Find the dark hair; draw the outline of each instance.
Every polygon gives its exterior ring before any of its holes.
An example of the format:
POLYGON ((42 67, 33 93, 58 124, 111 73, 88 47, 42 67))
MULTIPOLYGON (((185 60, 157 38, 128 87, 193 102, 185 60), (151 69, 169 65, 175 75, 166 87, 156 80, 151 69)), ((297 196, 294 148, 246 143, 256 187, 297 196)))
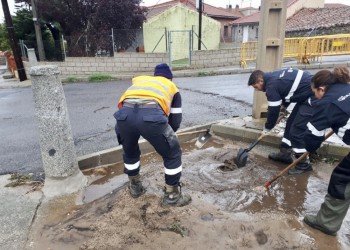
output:
POLYGON ((250 86, 256 83, 258 79, 259 78, 263 78, 264 74, 264 72, 260 70, 256 70, 254 71, 253 71, 249 78, 248 82, 248 86, 250 86))
POLYGON ((333 71, 327 70, 322 70, 318 72, 312 77, 311 82, 314 88, 325 87, 325 91, 331 85, 336 83, 347 84, 350 82, 350 77, 349 70, 345 67, 335 67, 333 71))

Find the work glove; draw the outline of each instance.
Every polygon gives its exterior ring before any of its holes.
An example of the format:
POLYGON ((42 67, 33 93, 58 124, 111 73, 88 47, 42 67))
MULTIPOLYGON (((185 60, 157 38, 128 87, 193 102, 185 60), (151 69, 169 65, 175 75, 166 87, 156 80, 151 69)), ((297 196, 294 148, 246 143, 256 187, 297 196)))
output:
POLYGON ((281 118, 285 118, 287 117, 289 113, 286 106, 282 105, 281 105, 279 113, 279 118, 283 119, 281 118))
POLYGON ((266 135, 270 133, 271 129, 264 128, 262 132, 263 135, 266 135))

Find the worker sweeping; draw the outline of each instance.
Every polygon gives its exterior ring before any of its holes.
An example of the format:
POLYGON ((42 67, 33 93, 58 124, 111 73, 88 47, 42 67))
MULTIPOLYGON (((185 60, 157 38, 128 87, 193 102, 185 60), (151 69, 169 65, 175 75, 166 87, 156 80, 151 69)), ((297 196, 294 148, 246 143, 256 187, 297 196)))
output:
MULTIPOLYGON (((307 123, 311 117, 312 113, 312 103, 315 99, 310 85, 312 75, 308 72, 292 68, 288 68, 265 73, 260 70, 256 70, 251 74, 248 82, 248 86, 252 86, 256 90, 265 92, 267 97, 268 105, 267 119, 262 133, 267 133, 275 126, 280 114, 281 106, 286 108, 292 103, 296 103, 292 111, 287 120, 283 137, 280 146, 280 152, 268 154, 269 159, 289 164, 293 162, 293 157, 298 158, 305 152, 304 136, 307 123)), ((293 169, 289 170, 288 174, 292 175, 305 173, 313 170, 308 157, 296 165, 293 169)))
POLYGON ((183 206, 189 204, 191 200, 191 197, 182 193, 180 180, 182 169, 182 152, 175 131, 179 128, 182 119, 181 98, 180 92, 176 86, 172 81, 173 75, 167 64, 160 64, 155 67, 154 76, 139 76, 132 79, 132 86, 127 89, 120 99, 118 105, 119 109, 114 115, 117 121, 115 128, 119 144, 123 147, 124 172, 129 176, 129 191, 132 197, 136 198, 142 195, 145 191, 140 175, 140 152, 138 141, 141 136, 149 142, 162 157, 164 162, 165 182, 164 195, 162 199, 162 205, 183 206))
MULTIPOLYGON (((315 111, 313 116, 307 126, 305 137, 306 148, 308 152, 315 152, 320 146, 324 138, 325 132, 327 128, 331 128, 345 144, 350 145, 350 79, 349 70, 345 67, 334 68, 333 72, 328 70, 322 70, 315 74, 311 81, 313 91, 316 97, 320 100, 315 107, 315 111)), ((350 152, 335 168, 332 173, 328 187, 328 192, 322 205, 316 216, 306 215, 303 221, 308 225, 330 235, 335 235, 340 228, 350 206, 350 152)))

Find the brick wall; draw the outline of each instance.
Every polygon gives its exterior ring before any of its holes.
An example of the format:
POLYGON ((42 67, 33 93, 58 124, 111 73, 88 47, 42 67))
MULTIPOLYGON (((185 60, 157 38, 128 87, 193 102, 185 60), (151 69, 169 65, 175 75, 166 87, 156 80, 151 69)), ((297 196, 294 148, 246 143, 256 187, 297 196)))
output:
POLYGON ((233 49, 211 50, 193 51, 192 54, 192 67, 199 68, 216 67, 234 65, 239 65, 240 61, 240 49, 238 48, 231 48, 233 49))
MULTIPOLYGON (((124 52, 122 53, 118 53, 113 57, 67 57, 64 62, 39 62, 39 65, 57 65, 59 68, 63 77, 70 76, 87 76, 99 73, 108 74, 116 77, 119 74, 131 74, 141 72, 153 72, 155 65, 162 63, 169 63, 169 58, 167 53, 144 53, 124 52)), ((203 68, 233 65, 238 65, 240 59, 239 48, 232 48, 234 49, 212 50, 192 51, 192 63, 191 68, 203 68)), ((25 69, 29 74, 30 63, 24 62, 25 69)))

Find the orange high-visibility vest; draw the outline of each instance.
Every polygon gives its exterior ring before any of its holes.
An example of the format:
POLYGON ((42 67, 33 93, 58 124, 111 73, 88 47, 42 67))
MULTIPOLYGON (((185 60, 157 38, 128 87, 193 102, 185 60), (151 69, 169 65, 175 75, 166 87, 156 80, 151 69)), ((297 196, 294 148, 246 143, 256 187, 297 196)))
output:
POLYGON ((127 89, 120 99, 118 104, 118 108, 121 108, 124 100, 128 98, 146 98, 153 99, 158 102, 161 107, 167 116, 169 116, 171 103, 175 94, 179 91, 175 84, 167 78, 160 76, 139 76, 132 79, 132 86, 127 89))

